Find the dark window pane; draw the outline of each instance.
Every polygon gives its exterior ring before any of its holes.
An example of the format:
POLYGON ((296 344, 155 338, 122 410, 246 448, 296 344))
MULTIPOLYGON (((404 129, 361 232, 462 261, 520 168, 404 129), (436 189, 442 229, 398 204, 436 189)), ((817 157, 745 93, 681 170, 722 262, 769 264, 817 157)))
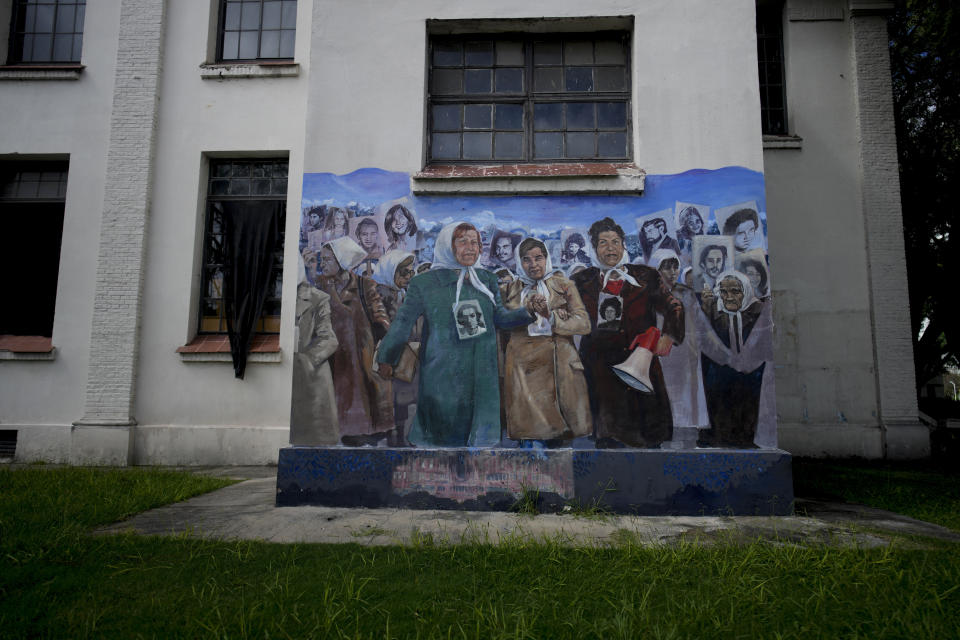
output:
POLYGON ((433 49, 433 66, 457 66, 461 64, 461 45, 458 43, 435 43, 433 49))
POLYGON ((495 89, 497 93, 518 93, 523 91, 523 69, 506 68, 504 69, 497 69, 495 73, 495 89))
POLYGON ((296 23, 297 4, 296 0, 283 0, 282 17, 281 26, 286 29, 295 29, 296 23))
POLYGON ((562 129, 562 104, 558 103, 537 103, 534 108, 534 130, 562 129))
POLYGON ((576 92, 593 91, 592 68, 571 67, 565 69, 565 90, 576 92))
POLYGON ((518 159, 522 158, 523 135, 519 133, 495 133, 495 159, 518 159))
POLYGON ((258 29, 260 26, 260 6, 259 2, 248 2, 243 4, 242 10, 241 25, 241 29, 258 29))
POLYGON ((588 65, 593 63, 593 43, 589 41, 582 42, 568 42, 564 44, 564 64, 569 65, 588 65))
POLYGON ((62 5, 58 8, 56 22, 56 31, 59 33, 72 33, 74 29, 74 16, 75 10, 74 6, 68 5, 62 5))
POLYGON ((54 5, 50 4, 43 5, 37 5, 36 10, 36 19, 34 31, 40 33, 52 33, 54 25, 54 5))
POLYGON ((32 32, 36 31, 36 5, 28 5, 25 10, 24 30, 28 32, 32 32))
POLYGON ((562 90, 562 68, 538 68, 534 70, 534 90, 538 92, 556 92, 562 90))
POLYGON ((258 178, 265 177, 269 177, 270 173, 270 169, 268 164, 258 162, 250 165, 250 173, 251 177, 258 178))
POLYGON ((23 38, 23 43, 21 48, 22 52, 22 61, 28 62, 33 60, 32 48, 33 48, 33 35, 25 35, 23 38))
POLYGON ((595 135, 591 132, 584 132, 582 133, 566 133, 566 151, 565 156, 569 158, 586 157, 595 157, 594 144, 594 139, 595 135))
POLYGON ((210 193, 213 195, 226 195, 228 191, 229 184, 229 180, 221 179, 211 181, 210 193))
POLYGON ((454 134, 446 133, 438 133, 432 135, 432 141, 431 156, 435 159, 459 159, 460 155, 460 135, 455 133, 454 134))
POLYGON ((471 69, 465 70, 465 93, 490 93, 492 90, 492 70, 486 69, 481 70, 471 69))
POLYGON ((625 64, 626 60, 625 52, 623 44, 618 41, 600 41, 596 43, 595 51, 596 53, 596 63, 601 64, 625 64))
POLYGON ((463 133, 463 159, 490 159, 492 156, 492 134, 488 132, 482 133, 463 133))
POLYGON ((457 94, 462 93, 462 71, 453 69, 438 69, 433 71, 432 85, 431 90, 433 94, 457 94))
POLYGON ((560 43, 550 42, 538 42, 534 44, 534 65, 557 65, 561 64, 561 47, 560 43))
POLYGON ((496 64, 501 66, 512 65, 522 65, 525 63, 524 56, 523 42, 504 41, 496 42, 496 64))
POLYGON ((496 106, 495 111, 495 128, 499 130, 509 129, 520 130, 523 128, 523 109, 522 105, 513 105, 501 104, 496 106))
POLYGON ((626 133, 600 133, 598 136, 598 156, 609 158, 627 158, 627 137, 626 133))
POLYGON ((492 125, 492 105, 465 105, 464 110, 464 129, 490 129, 492 125))
POLYGON ((81 60, 82 40, 82 36, 78 36, 73 38, 71 60, 79 62, 81 60))
POLYGON ((255 179, 251 181, 251 195, 270 195, 271 191, 271 183, 270 179, 255 179))
POLYGON ((254 59, 258 57, 258 38, 259 32, 255 31, 242 31, 240 35, 239 57, 243 59, 254 59))
POLYGON ((231 175, 231 165, 228 163, 214 163, 211 174, 215 177, 227 177, 231 175))
POLYGON ((36 61, 44 61, 49 60, 51 56, 52 36, 48 35, 37 35, 34 37, 33 60, 36 61))
POLYGON ((536 158, 558 158, 562 157, 562 133, 535 133, 534 137, 535 155, 536 158))
POLYGON ((233 165, 233 170, 232 175, 235 177, 250 177, 251 165, 247 163, 239 162, 234 164, 233 165))
POLYGON ((625 69, 622 67, 615 67, 603 68, 595 68, 596 78, 596 91, 622 91, 626 89, 625 74, 625 69))
POLYGON ((268 0, 263 3, 262 24, 262 29, 278 29, 281 25, 281 2, 278 0, 268 0))
POLYGON ((55 182, 39 182, 37 196, 40 198, 55 198, 58 196, 59 188, 59 184, 55 182))
POLYGON ((238 59, 239 32, 228 32, 224 34, 222 59, 226 60, 238 59))
POLYGON ((295 34, 295 30, 285 30, 281 32, 280 51, 279 57, 284 58, 294 58, 295 34))
POLYGON ((494 61, 493 46, 493 42, 483 42, 481 43, 467 43, 464 48, 465 66, 492 66, 494 61))
POLYGON ((54 47, 52 60, 57 61, 70 61, 71 59, 73 46, 73 35, 57 35, 54 39, 54 47))
POLYGON ((280 179, 274 178, 271 182, 271 191, 273 195, 286 195, 287 189, 287 183, 286 179, 280 179))
POLYGON ((240 18, 242 5, 238 2, 229 2, 226 7, 224 22, 224 28, 228 30, 238 30, 240 27, 240 18))
POLYGON ((280 55, 280 31, 263 31, 261 37, 260 58, 278 58, 280 55))
POLYGON ((288 166, 286 162, 279 162, 274 164, 273 171, 273 175, 275 178, 280 177, 287 177, 288 173, 288 166))
POLYGON ((569 103, 566 105, 567 111, 566 129, 595 129, 594 112, 594 103, 569 103))
POLYGON ((230 181, 229 188, 229 195, 250 195, 250 181, 246 179, 234 179, 230 181))
POLYGON ((626 107, 625 103, 597 103, 598 128, 626 128, 626 107))
POLYGON ((432 128, 434 131, 439 130, 460 130, 460 105, 436 105, 432 107, 432 128))

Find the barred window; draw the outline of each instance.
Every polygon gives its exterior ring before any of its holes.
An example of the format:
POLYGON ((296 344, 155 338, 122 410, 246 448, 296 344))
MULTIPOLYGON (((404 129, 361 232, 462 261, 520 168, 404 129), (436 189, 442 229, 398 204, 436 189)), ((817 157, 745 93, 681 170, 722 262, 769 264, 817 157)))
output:
MULTIPOLYGON (((287 192, 287 179, 288 161, 284 159, 225 159, 211 160, 207 194, 207 206, 201 288, 202 292, 198 334, 227 333, 226 307, 224 299, 224 219, 227 203, 239 201, 261 205, 265 216, 277 209, 277 204, 285 205, 287 192)), ((279 333, 282 288, 283 242, 284 215, 280 213, 278 240, 273 248, 272 282, 259 320, 255 328, 258 333, 279 333)), ((281 213, 286 206, 280 206, 281 213)))
POLYGON ((429 118, 427 144, 429 161, 447 163, 468 162, 621 161, 631 158, 631 126, 629 52, 629 35, 625 31, 583 34, 507 34, 492 36, 433 36, 430 41, 429 118))
POLYGON ((782 24, 783 8, 782 1, 757 3, 757 37, 762 128, 763 134, 784 135, 788 133, 787 127, 783 43, 783 28, 782 24))
POLYGON ((81 59, 82 41, 85 12, 85 0, 15 0, 13 4, 13 12, 9 37, 8 64, 65 63, 79 63, 81 59))
POLYGON ((219 22, 218 61, 237 61, 278 60, 293 59, 294 53, 297 6, 296 0, 221 0, 219 22))

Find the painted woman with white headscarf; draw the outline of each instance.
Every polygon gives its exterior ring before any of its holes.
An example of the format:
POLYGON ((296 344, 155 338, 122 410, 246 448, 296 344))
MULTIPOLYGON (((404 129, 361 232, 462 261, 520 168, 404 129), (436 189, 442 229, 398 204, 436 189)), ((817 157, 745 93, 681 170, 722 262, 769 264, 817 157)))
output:
POLYGON ((393 395, 390 381, 381 379, 373 370, 373 358, 376 336, 383 335, 391 325, 373 280, 352 272, 365 258, 368 253, 352 239, 345 236, 321 245, 319 260, 321 273, 320 288, 330 296, 331 320, 340 345, 331 359, 342 443, 351 446, 374 444, 394 430, 393 395))
POLYGON ((507 285, 504 303, 507 308, 523 308, 532 296, 539 295, 547 300, 548 315, 538 315, 533 323, 513 329, 507 344, 504 372, 504 392, 508 438, 523 441, 547 441, 548 447, 590 433, 592 428, 588 393, 582 365, 572 336, 590 333, 590 320, 574 284, 564 276, 555 274, 547 248, 543 242, 534 238, 527 238, 518 245, 515 256, 519 279, 507 285))
POLYGON ((293 387, 290 426, 290 444, 312 446, 337 444, 339 440, 338 418, 333 379, 328 359, 336 352, 339 344, 331 323, 330 295, 318 290, 308 281, 304 261, 301 256, 299 263, 300 276, 297 289, 295 328, 295 352, 293 356, 293 387))
POLYGON ((501 435, 496 329, 508 329, 529 324, 533 318, 529 310, 534 305, 545 307, 545 299, 532 295, 529 308, 509 310, 502 305, 496 275, 475 267, 481 252, 480 234, 472 224, 461 222, 445 226, 438 235, 432 269, 414 277, 389 331, 381 343, 378 353, 379 371, 385 377, 391 377, 418 319, 423 318, 422 338, 419 355, 420 379, 416 414, 408 438, 416 446, 493 446, 499 443, 501 435))
POLYGON ((705 446, 753 448, 758 444, 765 446, 773 443, 775 424, 773 410, 772 321, 769 301, 755 299, 748 276, 733 270, 727 270, 718 275, 714 288, 703 292, 701 300, 701 319, 700 342, 703 377, 710 428, 701 432, 698 445, 705 446))
MULTIPOLYGON (((379 260, 374 277, 377 283, 377 291, 382 301, 389 319, 393 322, 404 299, 410 282, 416 271, 415 255, 411 252, 395 249, 387 252, 379 260)), ((394 378, 392 383, 394 402, 394 417, 396 428, 388 437, 388 446, 403 446, 407 444, 406 433, 409 428, 408 422, 412 418, 409 407, 417 402, 417 387, 419 380, 417 372, 412 380, 408 382, 394 378)), ((409 343, 420 343, 419 322, 408 338, 409 343)))

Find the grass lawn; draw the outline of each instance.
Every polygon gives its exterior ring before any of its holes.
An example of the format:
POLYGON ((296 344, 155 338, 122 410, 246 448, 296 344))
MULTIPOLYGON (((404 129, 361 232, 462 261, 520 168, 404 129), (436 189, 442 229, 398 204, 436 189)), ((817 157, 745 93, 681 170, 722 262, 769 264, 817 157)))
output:
POLYGON ((895 547, 872 550, 782 546, 763 543, 701 547, 688 544, 666 547, 570 548, 549 544, 390 547, 366 548, 355 545, 285 545, 134 536, 88 536, 89 527, 110 522, 139 510, 216 487, 224 482, 180 473, 140 470, 32 469, 0 470, 0 631, 4 638, 26 637, 401 638, 559 638, 805 638, 816 637, 915 638, 956 638, 960 623, 960 547, 941 543, 922 550, 895 547))
POLYGON ((824 460, 795 458, 792 463, 796 497, 850 502, 887 510, 955 529, 960 531, 960 467, 943 463, 936 465, 930 462, 881 462, 861 460, 824 460))

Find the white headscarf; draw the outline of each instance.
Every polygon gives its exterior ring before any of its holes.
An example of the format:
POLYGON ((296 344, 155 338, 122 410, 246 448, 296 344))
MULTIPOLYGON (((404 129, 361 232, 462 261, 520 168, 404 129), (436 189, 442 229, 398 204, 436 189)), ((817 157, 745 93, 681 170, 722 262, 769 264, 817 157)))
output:
POLYGON ((352 271, 363 262, 368 253, 356 242, 350 237, 344 236, 325 243, 321 247, 329 247, 334 254, 341 268, 347 271, 352 271))
POLYGON ((412 252, 396 249, 387 252, 380 258, 376 269, 373 276, 374 280, 380 284, 396 290, 398 289, 395 280, 396 271, 400 264, 409 258, 415 258, 412 252))
POLYGON ((601 291, 605 287, 611 276, 615 273, 619 274, 620 278, 636 286, 640 285, 627 271, 625 266, 630 263, 629 254, 624 244, 621 258, 617 265, 610 267, 601 261, 593 245, 592 238, 589 247, 589 256, 594 264, 603 272, 603 281, 601 287, 601 291))
POLYGON ((680 259, 678 254, 671 249, 660 248, 654 251, 651 256, 648 264, 652 267, 659 270, 659 269, 663 262, 669 259, 676 259, 679 266, 680 262, 680 259))
POLYGON ((443 227, 437 237, 431 270, 444 269, 451 269, 459 272, 456 290, 455 304, 459 303, 460 295, 465 277, 469 273, 471 284, 496 305, 496 297, 484 284, 478 274, 474 265, 467 267, 456 261, 453 249, 453 237, 455 229, 465 222, 454 222, 443 227))
MULTIPOLYGON (((554 271, 550 255, 546 248, 545 243, 538 239, 530 237, 521 241, 515 249, 515 260, 518 276, 524 286, 519 300, 522 306, 526 297, 537 292, 549 301, 549 290, 545 282, 554 275, 554 271), (529 240, 536 242, 534 246, 539 247, 543 250, 546 261, 544 275, 541 279, 535 280, 529 276, 522 264, 521 247, 529 240)), ((535 321, 528 326, 528 335, 542 335, 550 328, 550 321, 539 314, 535 314, 535 321)))
POLYGON ((716 299, 718 311, 724 312, 732 317, 731 328, 731 334, 736 325, 736 334, 731 336, 731 342, 736 339, 736 349, 739 353, 743 344, 743 331, 742 310, 746 308, 756 300, 753 293, 753 289, 746 275, 734 270, 726 270, 717 276, 713 290, 716 299), (720 296, 720 284, 726 279, 731 277, 739 281, 743 290, 743 300, 738 310, 732 311, 727 310, 720 296))

